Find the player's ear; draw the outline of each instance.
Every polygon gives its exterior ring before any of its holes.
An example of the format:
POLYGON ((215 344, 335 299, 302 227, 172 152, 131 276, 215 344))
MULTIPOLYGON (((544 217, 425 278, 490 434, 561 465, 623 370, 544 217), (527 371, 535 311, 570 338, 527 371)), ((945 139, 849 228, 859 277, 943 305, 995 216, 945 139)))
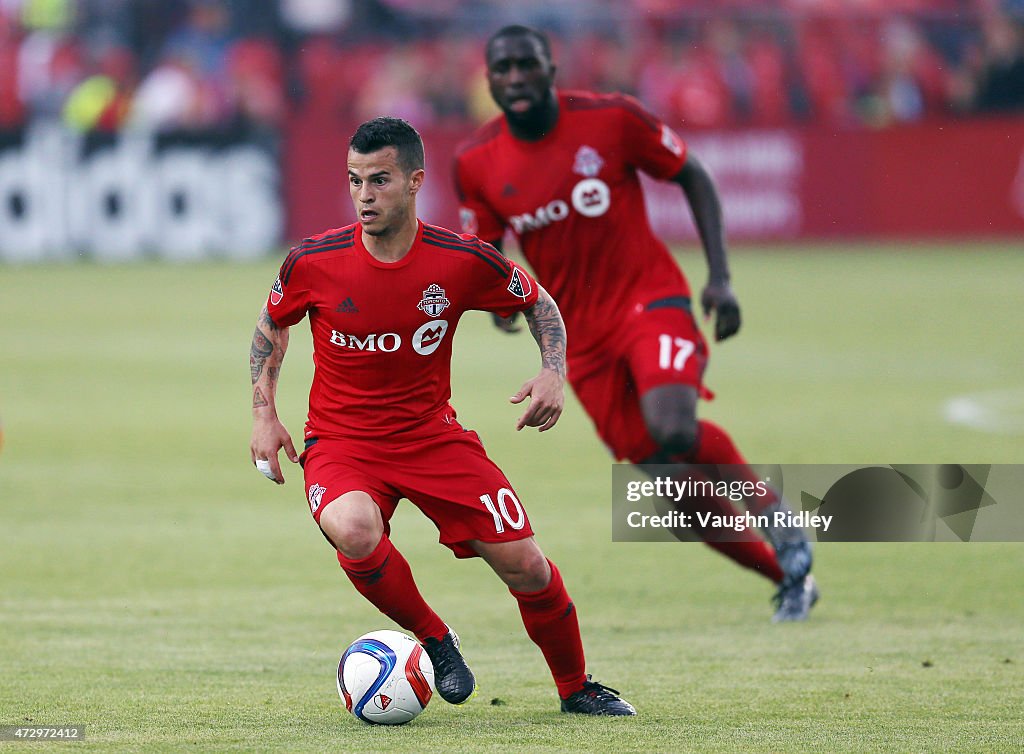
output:
POLYGON ((425 174, 424 169, 420 168, 412 172, 409 177, 410 185, 410 193, 414 194, 418 192, 424 182, 425 174))

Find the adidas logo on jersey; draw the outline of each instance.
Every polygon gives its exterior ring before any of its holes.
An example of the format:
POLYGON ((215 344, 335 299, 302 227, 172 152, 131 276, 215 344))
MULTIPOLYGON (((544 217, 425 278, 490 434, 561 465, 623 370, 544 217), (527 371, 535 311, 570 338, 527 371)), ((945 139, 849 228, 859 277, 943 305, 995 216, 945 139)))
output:
POLYGON ((358 313, 359 311, 358 307, 356 306, 351 297, 347 297, 344 301, 337 305, 335 312, 340 313, 358 313))

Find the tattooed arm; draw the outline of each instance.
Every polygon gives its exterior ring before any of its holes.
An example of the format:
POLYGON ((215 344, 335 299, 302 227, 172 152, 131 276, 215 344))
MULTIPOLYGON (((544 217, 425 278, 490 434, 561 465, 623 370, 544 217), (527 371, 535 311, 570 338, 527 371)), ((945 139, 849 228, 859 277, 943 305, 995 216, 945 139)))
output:
POLYGON ((278 327, 269 316, 265 306, 259 316, 252 342, 250 356, 250 365, 253 390, 252 396, 253 429, 250 447, 251 457, 254 464, 258 460, 269 460, 277 484, 284 484, 284 478, 278 458, 279 449, 284 448, 289 459, 294 462, 299 461, 291 437, 277 416, 276 405, 276 392, 279 375, 288 344, 288 328, 278 327))
POLYGON ((518 393, 510 398, 511 403, 519 403, 531 396, 530 407, 518 421, 517 430, 533 425, 543 432, 553 427, 561 415, 564 405, 564 382, 566 375, 566 332, 557 304, 541 286, 535 305, 523 313, 530 330, 539 347, 542 360, 542 369, 538 375, 525 383, 518 393))

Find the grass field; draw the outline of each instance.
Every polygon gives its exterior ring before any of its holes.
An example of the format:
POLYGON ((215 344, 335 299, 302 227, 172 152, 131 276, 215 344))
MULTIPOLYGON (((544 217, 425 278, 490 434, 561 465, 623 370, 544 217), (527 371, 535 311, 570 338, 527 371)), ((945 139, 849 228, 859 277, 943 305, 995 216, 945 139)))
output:
MULTIPOLYGON (((296 467, 282 489, 268 483, 248 463, 249 381, 246 359, 255 317, 276 272, 271 260, 257 265, 0 268, 0 319, 4 326, 0 400, 6 438, 0 458, 0 724, 86 724, 86 739, 75 751, 537 751, 1009 751, 1024 748, 1024 544, 821 545, 816 554, 823 599, 806 625, 770 625, 770 585, 695 544, 613 544, 610 539, 610 462, 575 402, 555 432, 512 432, 519 409, 505 401, 537 367, 531 339, 493 333, 483 314, 466 318, 456 346, 455 406, 515 483, 549 556, 559 563, 580 612, 591 672, 633 700, 641 715, 630 721, 563 717, 540 655, 524 636, 514 602, 480 562, 457 562, 437 543, 433 527, 407 503, 394 519, 394 540, 407 556, 429 601, 460 631, 480 685, 480 695, 460 709, 436 700, 415 723, 394 730, 368 727, 342 712, 333 685, 338 655, 352 637, 390 623, 355 595, 309 517, 296 467)), ((707 380, 719 396, 706 413, 726 426, 750 458, 764 463, 1020 462, 1024 460, 1024 327, 1024 254, 1019 246, 837 248, 741 250, 734 254, 734 278, 747 321, 739 338, 714 349, 707 380), (995 393, 1002 433, 949 424, 942 408, 951 397, 995 393)), ((282 379, 280 412, 293 433, 300 434, 310 373, 308 331, 296 327, 282 379)))

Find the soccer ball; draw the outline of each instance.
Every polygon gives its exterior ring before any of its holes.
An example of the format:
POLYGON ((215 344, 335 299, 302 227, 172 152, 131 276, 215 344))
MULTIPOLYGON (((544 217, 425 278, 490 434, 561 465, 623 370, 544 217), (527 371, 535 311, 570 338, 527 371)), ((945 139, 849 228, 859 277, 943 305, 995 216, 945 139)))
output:
POLYGON ((425 709, 434 691, 434 673, 432 663, 419 643, 405 634, 390 630, 378 630, 363 635, 350 644, 342 654, 337 673, 337 690, 347 710, 363 721, 374 724, 399 725, 411 721, 425 709))

